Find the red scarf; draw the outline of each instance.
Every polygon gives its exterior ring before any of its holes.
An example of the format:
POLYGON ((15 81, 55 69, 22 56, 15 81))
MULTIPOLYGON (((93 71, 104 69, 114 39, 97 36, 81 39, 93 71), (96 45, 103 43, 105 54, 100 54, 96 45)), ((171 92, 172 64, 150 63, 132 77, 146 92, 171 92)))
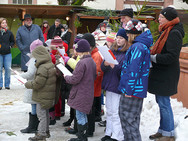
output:
POLYGON ((180 21, 179 17, 178 17, 174 19, 173 20, 159 26, 159 32, 160 32, 164 31, 163 32, 160 36, 158 40, 156 42, 152 48, 151 53, 151 54, 155 55, 153 54, 160 54, 165 44, 168 37, 169 33, 174 26, 175 25, 179 23, 180 21))

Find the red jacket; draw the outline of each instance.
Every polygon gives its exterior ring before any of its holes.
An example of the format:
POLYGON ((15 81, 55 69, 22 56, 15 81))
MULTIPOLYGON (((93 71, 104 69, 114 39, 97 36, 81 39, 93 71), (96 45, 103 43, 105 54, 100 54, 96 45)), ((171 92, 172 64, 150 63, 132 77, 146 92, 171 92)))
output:
POLYGON ((96 64, 96 72, 97 76, 94 82, 94 97, 98 97, 101 96, 101 88, 103 76, 103 71, 101 69, 101 65, 103 61, 102 57, 101 56, 98 51, 98 48, 95 48, 91 53, 91 55, 93 59, 96 64))

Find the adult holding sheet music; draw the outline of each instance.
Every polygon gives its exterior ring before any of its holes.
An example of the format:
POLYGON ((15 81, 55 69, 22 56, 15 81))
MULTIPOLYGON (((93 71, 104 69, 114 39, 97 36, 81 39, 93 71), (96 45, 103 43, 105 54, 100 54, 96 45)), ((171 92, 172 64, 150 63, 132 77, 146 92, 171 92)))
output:
POLYGON ((10 89, 10 73, 11 75, 10 71, 12 59, 11 51, 11 47, 15 44, 14 37, 11 31, 8 30, 7 21, 5 18, 0 18, 0 90, 2 89, 3 85, 3 66, 5 70, 4 77, 5 75, 4 79, 5 81, 4 83, 5 89, 10 89))
POLYGON ((118 86, 120 79, 120 74, 122 66, 126 51, 128 48, 128 37, 126 33, 125 29, 119 29, 119 31, 117 32, 115 45, 111 48, 111 50, 116 58, 116 59, 118 62, 117 66, 104 60, 101 66, 102 71, 104 72, 102 84, 102 89, 106 90, 106 127, 105 136, 100 140, 104 141, 108 139, 111 140, 122 140, 124 139, 122 129, 120 122, 119 114, 119 101, 121 96, 121 92, 119 91, 118 90, 118 86))

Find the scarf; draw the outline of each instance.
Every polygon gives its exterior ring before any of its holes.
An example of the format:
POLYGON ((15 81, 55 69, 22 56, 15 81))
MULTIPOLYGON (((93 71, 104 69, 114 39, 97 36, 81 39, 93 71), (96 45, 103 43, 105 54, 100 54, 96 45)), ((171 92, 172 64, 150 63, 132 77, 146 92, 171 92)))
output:
POLYGON ((156 42, 152 48, 151 53, 152 55, 156 54, 160 54, 165 44, 168 37, 169 33, 174 26, 175 25, 179 23, 180 21, 179 17, 178 17, 174 19, 173 20, 159 26, 159 32, 163 32, 162 33, 159 38, 156 42))
POLYGON ((2 36, 7 30, 6 28, 0 28, 0 32, 2 36))

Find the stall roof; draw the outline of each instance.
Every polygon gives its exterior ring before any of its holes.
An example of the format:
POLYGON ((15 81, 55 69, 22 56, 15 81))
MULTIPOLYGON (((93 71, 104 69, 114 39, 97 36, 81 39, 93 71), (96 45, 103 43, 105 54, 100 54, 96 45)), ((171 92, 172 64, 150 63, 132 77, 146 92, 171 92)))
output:
POLYGON ((22 15, 22 11, 26 11, 24 12, 31 14, 32 17, 39 18, 63 18, 70 15, 70 14, 75 12, 76 13, 82 11, 83 11, 87 8, 83 6, 77 6, 53 5, 24 5, 6 4, 0 4, 0 17, 7 17, 12 18, 19 17, 21 20, 22 15))

